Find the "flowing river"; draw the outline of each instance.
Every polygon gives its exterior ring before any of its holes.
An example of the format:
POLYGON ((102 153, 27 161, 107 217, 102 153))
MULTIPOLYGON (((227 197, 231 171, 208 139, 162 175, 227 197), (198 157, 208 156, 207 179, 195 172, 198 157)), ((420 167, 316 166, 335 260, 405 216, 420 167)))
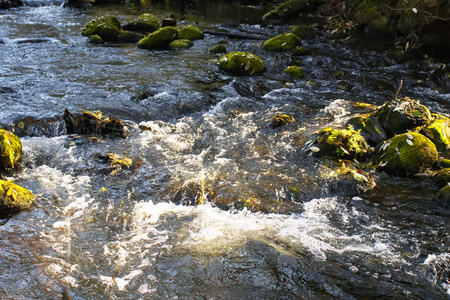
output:
POLYGON ((326 35, 302 42, 311 53, 297 58, 285 53, 267 53, 258 40, 234 39, 208 34, 186 51, 151 51, 139 49, 134 45, 92 45, 81 34, 82 27, 94 17, 115 14, 123 24, 146 12, 161 18, 173 13, 180 23, 193 24, 201 29, 216 29, 223 20, 234 19, 241 24, 231 32, 259 35, 264 39, 288 31, 287 26, 263 25, 260 18, 273 7, 218 1, 152 1, 87 7, 82 9, 68 8, 56 3, 29 1, 27 6, 0 11, 0 122, 4 128, 18 128, 18 120, 32 120, 37 124, 22 135, 24 158, 21 168, 3 176, 29 189, 38 197, 31 210, 0 217, 0 299, 60 299, 64 286, 74 299, 448 299, 450 295, 450 210, 434 199, 438 189, 420 178, 400 179, 379 175, 374 190, 356 196, 347 194, 346 187, 323 179, 327 169, 320 161, 304 154, 300 149, 308 135, 345 115, 347 104, 356 101, 379 105, 393 98, 402 78, 405 82, 400 95, 420 100, 434 112, 447 114, 450 106, 450 89, 439 80, 439 66, 431 60, 419 60, 417 64, 399 64, 383 51, 384 41, 350 43, 338 42, 326 35), (129 135, 127 139, 87 135, 67 135, 62 118, 65 108, 74 113, 97 110, 128 123, 129 135), (216 62, 219 57, 206 50, 225 39, 228 51, 246 51, 260 55, 267 69, 263 76, 237 77, 219 71, 216 62), (132 167, 114 170, 100 158, 111 153, 132 158, 132 167), (294 60, 301 60, 306 79, 292 82, 282 72, 294 60), (275 129, 269 126, 271 117, 281 113, 291 114, 297 122, 275 129), (184 205, 175 200, 195 194, 190 188, 203 193, 204 202, 197 206, 184 205))

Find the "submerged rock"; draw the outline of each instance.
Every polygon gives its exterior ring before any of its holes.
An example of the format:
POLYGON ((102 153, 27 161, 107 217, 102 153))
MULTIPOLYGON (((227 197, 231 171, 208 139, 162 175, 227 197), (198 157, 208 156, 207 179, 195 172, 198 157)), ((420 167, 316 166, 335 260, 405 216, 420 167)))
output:
POLYGON ((110 164, 111 171, 112 170, 110 175, 115 175, 124 167, 128 169, 129 168, 133 165, 133 161, 130 157, 122 156, 114 153, 110 153, 106 155, 100 155, 97 157, 106 162, 110 164))
POLYGON ((159 49, 167 47, 169 44, 171 42, 178 39, 178 31, 173 27, 164 27, 156 31, 144 38, 140 40, 137 44, 139 48, 146 49, 159 49))
POLYGON ((355 131, 352 126, 348 126, 347 129, 339 129, 325 128, 313 136, 305 145, 303 149, 304 152, 308 152, 315 157, 322 157, 326 156, 352 160, 354 159, 361 160, 370 150, 368 145, 364 138, 359 133, 359 131, 355 131))
POLYGON ((421 130, 421 133, 428 137, 437 147, 438 151, 442 151, 450 149, 450 120, 446 118, 435 118, 429 125, 421 130))
POLYGON ((12 180, 8 181, 0 180, 0 211, 10 211, 21 210, 30 208, 34 201, 36 197, 28 190, 13 183, 12 180))
POLYGON ((82 35, 88 37, 93 35, 97 35, 101 38, 103 42, 115 42, 119 33, 121 29, 121 25, 119 21, 115 16, 111 15, 104 17, 92 20, 93 21, 88 22, 86 26, 82 29, 82 35))
POLYGON ((261 59, 261 58, 251 53, 245 52, 231 52, 222 57, 218 62, 220 69, 233 74, 238 75, 245 75, 249 76, 254 75, 258 75, 262 74, 265 70, 265 68, 261 59))
POLYGON ((420 104, 420 101, 411 99, 407 97, 405 98, 392 100, 384 104, 378 111, 376 115, 380 123, 383 127, 389 138, 397 134, 401 134, 411 130, 417 130, 417 128, 428 125, 433 120, 429 109, 425 106, 420 104))
POLYGON ((286 33, 272 38, 268 40, 263 44, 263 48, 269 51, 278 51, 278 52, 291 50, 295 48, 301 44, 301 39, 292 33, 286 33))
POLYGON ((288 74, 292 79, 300 79, 304 78, 304 75, 303 70, 301 67, 297 66, 290 66, 284 70, 284 73, 288 74))
POLYGON ((347 121, 346 125, 352 125, 355 130, 360 130, 360 133, 370 145, 375 146, 387 139, 386 133, 384 131, 381 125, 377 119, 374 115, 363 115, 361 116, 357 116, 352 118, 347 121))
POLYGON ((435 145, 426 137, 418 133, 411 132, 396 136, 377 146, 375 155, 373 160, 373 164, 378 166, 387 173, 399 176, 410 176, 433 166, 438 160, 438 152, 435 145))
POLYGON ((202 39, 204 38, 204 33, 192 25, 189 25, 178 28, 177 27, 178 33, 178 38, 181 39, 193 40, 202 39))
POLYGON ((309 26, 303 25, 299 26, 295 26, 291 28, 291 32, 297 36, 298 37, 304 39, 313 38, 315 35, 315 30, 309 26))
POLYGON ((74 133, 83 134, 88 134, 95 133, 105 135, 114 135, 119 136, 123 138, 127 137, 128 131, 123 121, 117 120, 104 115, 100 111, 90 112, 86 111, 81 114, 77 115, 73 115, 66 109, 64 113, 64 120, 66 124, 67 133, 70 134, 74 133))
POLYGON ((172 50, 183 49, 187 49, 192 47, 193 45, 192 41, 188 39, 179 39, 169 43, 168 47, 172 50))
POLYGON ((10 169, 14 168, 19 164, 22 159, 23 155, 23 151, 22 144, 19 138, 15 134, 8 130, 0 129, 0 169, 10 169))
POLYGON ((104 43, 102 38, 98 35, 94 34, 96 35, 93 35, 89 36, 89 43, 96 45, 98 44, 102 44, 104 43))
POLYGON ((176 26, 177 22, 174 14, 169 15, 171 16, 165 17, 161 20, 161 27, 172 26, 172 27, 176 26))

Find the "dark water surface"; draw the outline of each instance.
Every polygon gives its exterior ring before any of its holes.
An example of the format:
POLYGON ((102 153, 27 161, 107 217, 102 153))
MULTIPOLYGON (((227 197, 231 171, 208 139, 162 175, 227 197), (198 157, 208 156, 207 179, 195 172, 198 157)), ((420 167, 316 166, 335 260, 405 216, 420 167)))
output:
POLYGON ((228 39, 227 49, 253 52, 262 58, 268 70, 263 76, 251 78, 233 77, 218 70, 216 61, 219 57, 206 51, 225 37, 208 35, 185 51, 150 51, 138 49, 135 45, 90 45, 80 33, 83 26, 94 17, 115 14, 123 24, 146 11, 160 18, 174 13, 178 20, 205 29, 214 29, 226 19, 237 19, 242 24, 232 32, 258 34, 269 37, 288 31, 288 27, 260 25, 261 16, 272 7, 213 1, 151 1, 75 9, 32 2, 29 6, 0 11, 0 123, 9 128, 23 118, 33 117, 53 124, 45 134, 30 130, 24 138, 24 168, 7 176, 37 194, 36 205, 29 211, 3 217, 0 229, 0 299, 59 299, 64 285, 68 287, 73 299, 448 299, 450 292, 450 211, 434 199, 437 188, 420 178, 402 180, 378 175, 375 190, 355 197, 345 197, 345 192, 323 179, 332 171, 299 150, 309 133, 332 122, 340 124, 349 100, 380 105, 393 97, 402 78, 405 83, 400 95, 419 99, 433 111, 447 114, 450 104, 449 88, 436 79, 438 64, 420 60, 417 67, 397 63, 385 53, 372 51, 376 45, 335 43, 324 37, 303 41, 312 54, 300 57, 265 52, 258 40, 228 39), (127 139, 67 135, 61 120, 65 108, 73 112, 100 110, 109 115, 128 122, 131 131, 127 139), (220 203, 205 202, 197 207, 173 204, 179 186, 189 184, 212 187, 220 203), (109 164, 98 158, 111 153, 131 157, 135 163, 113 175, 109 164), (282 71, 295 60, 302 60, 306 79, 293 82, 282 71), (270 118, 277 113, 290 113, 297 122, 275 130, 269 127, 270 118), (245 207, 246 200, 258 204, 263 212, 252 212, 245 207))

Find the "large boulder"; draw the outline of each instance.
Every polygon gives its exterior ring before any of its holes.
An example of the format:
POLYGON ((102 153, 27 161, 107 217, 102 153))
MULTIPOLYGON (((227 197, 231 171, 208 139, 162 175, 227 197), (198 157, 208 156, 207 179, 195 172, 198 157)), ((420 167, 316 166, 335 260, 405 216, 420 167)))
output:
POLYGON ((12 180, 8 181, 0 180, 0 211, 8 211, 21 210, 30 208, 34 201, 36 197, 28 190, 13 183, 12 180))
POLYGON ((178 39, 178 31, 173 27, 164 27, 156 31, 144 38, 140 40, 137 44, 139 48, 146 49, 157 49, 166 48, 169 44, 171 42, 178 39))
POLYGON ((326 128, 313 135, 305 145, 303 151, 307 152, 316 157, 321 157, 326 156, 352 160, 357 159, 361 160, 370 150, 368 145, 364 138, 359 133, 359 131, 355 131, 352 126, 349 126, 345 129, 338 129, 326 128))
POLYGON ((413 130, 415 131, 422 126, 427 126, 433 120, 429 109, 425 106, 420 104, 420 101, 411 99, 407 97, 400 99, 395 99, 384 104, 378 111, 376 115, 380 123, 383 127, 388 137, 392 137, 397 134, 401 134, 413 130))
POLYGON ((97 35, 105 42, 116 42, 117 36, 120 34, 121 26, 120 22, 115 16, 109 15, 108 16, 100 18, 95 19, 87 23, 87 24, 82 31, 82 35, 88 37, 93 35, 97 35))
POLYGON ((178 38, 181 39, 193 40, 202 39, 204 38, 204 33, 192 25, 186 25, 188 26, 184 26, 177 28, 178 32, 178 38))
POLYGON ((443 151, 449 149, 450 149, 450 119, 443 117, 437 116, 429 125, 421 130, 421 133, 431 139, 436 146, 439 151, 443 151))
POLYGON ((261 59, 261 58, 251 53, 245 52, 231 52, 222 57, 218 62, 220 69, 233 74, 238 75, 245 75, 249 76, 254 75, 258 75, 262 74, 265 70, 265 68, 261 59))
POLYGON ((0 129, 0 169, 8 169, 13 168, 17 166, 21 160, 23 156, 23 151, 22 144, 19 138, 15 134, 8 130, 0 129))
POLYGON ((375 155, 373 160, 373 164, 378 166, 387 173, 398 176, 408 176, 413 175, 430 167, 438 161, 438 152, 433 142, 426 137, 418 133, 412 132, 398 135, 377 146, 375 155))
POLYGON ((279 51, 277 52, 291 50, 300 45, 301 43, 301 39, 294 34, 292 33, 286 33, 272 38, 268 40, 263 44, 263 48, 269 51, 279 51))

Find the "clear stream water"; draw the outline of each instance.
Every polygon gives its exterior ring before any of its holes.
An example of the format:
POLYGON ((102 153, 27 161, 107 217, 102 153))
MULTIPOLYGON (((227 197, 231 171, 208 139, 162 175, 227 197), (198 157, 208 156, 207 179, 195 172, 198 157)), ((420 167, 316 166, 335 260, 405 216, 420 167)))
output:
POLYGON ((0 122, 6 129, 21 119, 33 117, 52 129, 45 132, 30 131, 23 137, 24 159, 21 169, 3 176, 35 192, 38 197, 32 210, 0 217, 0 299, 60 299, 64 285, 75 299, 450 299, 450 211, 434 199, 438 188, 420 178, 398 179, 378 174, 374 191, 354 196, 323 178, 329 170, 317 160, 302 153, 301 144, 311 132, 332 122, 338 123, 345 109, 331 116, 335 104, 359 101, 380 105, 394 96, 401 78, 405 83, 400 95, 419 99, 435 112, 447 114, 450 104, 449 88, 434 78, 438 64, 420 60, 417 68, 397 63, 385 53, 372 51, 376 45, 333 43, 333 38, 321 37, 303 41, 312 54, 300 57, 265 52, 257 40, 228 39, 226 49, 249 51, 261 56, 268 70, 263 76, 248 78, 234 77, 219 71, 215 62, 219 57, 206 51, 225 37, 207 35, 187 51, 144 51, 133 45, 91 45, 80 33, 83 26, 94 17, 113 13, 124 24, 145 11, 162 18, 173 12, 179 21, 195 25, 201 29, 214 29, 226 19, 236 19, 242 24, 235 31, 271 37, 288 30, 286 26, 261 25, 261 18, 271 7, 212 1, 152 1, 99 6, 76 9, 35 1, 24 7, 0 11, 0 122), (65 132, 62 116, 66 108, 75 113, 85 110, 100 110, 129 124, 130 131, 128 139, 69 135, 65 132), (210 196, 199 207, 173 203, 180 185, 209 185, 220 201, 212 204, 210 196), (98 158, 109 153, 130 157, 136 163, 113 174, 109 164, 98 158), (306 78, 292 83, 282 72, 294 59, 301 60, 306 78), (295 118, 295 123, 274 130, 269 125, 271 116, 287 112, 295 118), (242 205, 249 199, 260 206, 261 212, 251 211, 242 205))

